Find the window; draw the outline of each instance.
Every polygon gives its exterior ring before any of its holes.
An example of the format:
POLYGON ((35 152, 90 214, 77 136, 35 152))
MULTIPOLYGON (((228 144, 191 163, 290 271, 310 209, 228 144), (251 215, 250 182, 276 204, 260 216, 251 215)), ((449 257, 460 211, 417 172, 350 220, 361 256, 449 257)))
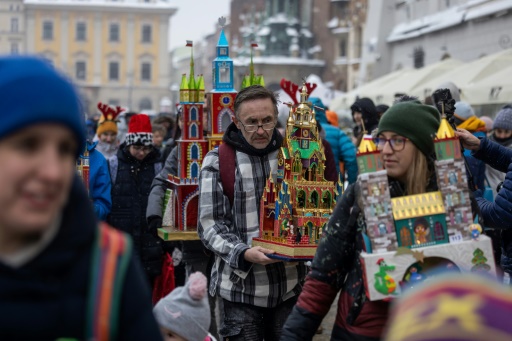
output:
POLYGON ((110 62, 109 65, 109 80, 119 80, 119 63, 117 62, 110 62))
POLYGON ((414 67, 417 68, 422 68, 424 65, 425 53, 422 47, 421 46, 413 49, 413 59, 414 67))
POLYGON ((77 22, 76 25, 76 41, 86 41, 86 23, 84 22, 77 22))
POLYGON ((110 23, 109 32, 109 41, 112 42, 119 42, 119 24, 115 23, 111 24, 110 23))
POLYGON ((49 21, 44 21, 43 24, 43 40, 53 40, 53 22, 49 21))
POLYGON ((342 57, 346 57, 347 55, 347 41, 345 37, 344 37, 340 39, 339 48, 339 56, 342 57))
POLYGON ((76 71, 75 78, 78 80, 86 80, 86 63, 83 61, 79 61, 75 63, 75 73, 76 71))
POLYGON ((149 43, 151 42, 151 34, 152 34, 151 30, 151 26, 149 25, 143 25, 142 28, 142 42, 149 43))
POLYGON ((18 31, 18 18, 11 18, 11 32, 13 33, 17 33, 18 31))
POLYGON ((151 64, 149 63, 142 63, 141 66, 141 80, 146 81, 151 81, 151 64))
POLYGON ((12 42, 11 45, 11 54, 18 54, 19 52, 19 46, 17 42, 12 42))

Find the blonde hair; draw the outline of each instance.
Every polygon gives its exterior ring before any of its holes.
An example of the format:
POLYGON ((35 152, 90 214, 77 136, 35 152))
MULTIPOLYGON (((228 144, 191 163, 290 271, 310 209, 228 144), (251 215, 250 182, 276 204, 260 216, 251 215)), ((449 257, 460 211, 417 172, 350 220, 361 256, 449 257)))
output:
POLYGON ((431 171, 429 168, 427 157, 414 145, 414 150, 413 161, 407 172, 405 187, 406 195, 413 195, 422 193, 426 192, 429 179, 431 175, 431 171))

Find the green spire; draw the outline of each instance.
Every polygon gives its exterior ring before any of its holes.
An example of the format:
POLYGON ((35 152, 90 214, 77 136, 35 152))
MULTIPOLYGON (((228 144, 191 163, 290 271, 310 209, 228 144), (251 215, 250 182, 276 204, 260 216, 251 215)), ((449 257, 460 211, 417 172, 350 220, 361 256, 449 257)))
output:
POLYGON ((180 102, 182 103, 186 103, 190 101, 189 92, 189 87, 187 79, 186 74, 183 74, 182 77, 180 88, 180 102))
POLYGON ((190 96, 189 101, 192 102, 197 102, 198 100, 198 94, 195 77, 194 72, 193 48, 191 45, 191 51, 190 68, 189 81, 188 88, 189 86, 190 96))
POLYGON ((198 79, 197 85, 198 91, 198 97, 197 102, 205 103, 204 102, 205 89, 204 78, 202 74, 201 74, 198 79))
POLYGON ((258 78, 256 85, 257 84, 261 86, 265 87, 265 83, 263 75, 260 75, 256 78, 258 78))

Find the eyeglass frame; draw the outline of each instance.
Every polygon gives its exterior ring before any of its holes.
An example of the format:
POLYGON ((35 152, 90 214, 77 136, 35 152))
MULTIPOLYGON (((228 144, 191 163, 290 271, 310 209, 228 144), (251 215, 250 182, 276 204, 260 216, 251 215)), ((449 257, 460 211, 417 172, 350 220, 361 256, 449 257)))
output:
POLYGON ((134 145, 130 146, 133 147, 135 151, 142 151, 146 153, 152 152, 151 151, 155 148, 152 146, 147 146, 134 145))
POLYGON ((251 124, 246 126, 246 125, 242 123, 240 119, 237 118, 238 122, 243 126, 244 130, 248 133, 253 133, 258 131, 260 127, 265 131, 270 131, 274 129, 276 127, 277 123, 277 119, 274 117, 273 121, 271 122, 266 123, 258 125, 253 125, 251 124), (270 128, 266 129, 263 125, 271 123, 274 125, 270 128), (253 131, 248 131, 246 127, 248 126, 250 127, 252 126, 257 128, 253 131))
POLYGON ((387 143, 389 143, 390 147, 391 148, 393 152, 398 152, 404 150, 407 141, 411 140, 405 137, 394 136, 388 139, 383 137, 375 137, 373 140, 379 150, 383 150, 387 143), (395 144, 390 141, 400 139, 404 140, 404 142, 401 149, 395 149, 394 145, 395 144), (379 141, 379 140, 383 140, 385 142, 380 147, 381 143, 379 141))

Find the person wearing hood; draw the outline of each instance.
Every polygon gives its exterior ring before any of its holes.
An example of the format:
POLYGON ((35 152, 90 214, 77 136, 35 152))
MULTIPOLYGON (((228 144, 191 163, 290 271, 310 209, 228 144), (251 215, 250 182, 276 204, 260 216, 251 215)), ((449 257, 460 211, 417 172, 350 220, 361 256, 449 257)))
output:
MULTIPOLYGON (((455 112, 453 116, 455 125, 459 129, 464 129, 470 132, 475 136, 479 138, 482 138, 486 136, 486 124, 476 116, 473 109, 469 103, 460 101, 455 103, 455 112)), ((477 159, 472 155, 470 150, 465 150, 464 154, 475 185, 477 189, 484 189, 485 185, 486 167, 484 162, 477 159)))
MULTIPOLYGON (((340 163, 343 162, 345 171, 347 172, 347 179, 349 183, 353 183, 357 178, 358 170, 356 160, 356 148, 349 137, 339 128, 329 124, 326 115, 327 108, 323 103, 320 98, 314 97, 310 97, 309 100, 314 106, 316 120, 319 122, 325 132, 325 138, 330 145, 334 154, 336 169, 339 174, 340 170, 340 163)), ((344 180, 346 174, 342 174, 344 180)))
POLYGON ((354 143, 358 145, 365 131, 368 135, 375 129, 376 129, 379 122, 379 116, 376 108, 374 103, 371 99, 367 98, 360 98, 355 101, 351 108, 352 115, 355 126, 353 129, 353 133, 354 143))
POLYGON ((198 233, 202 242, 215 256, 209 289, 211 295, 218 295, 223 302, 224 312, 219 333, 224 339, 235 340, 279 340, 283 324, 290 313, 302 288, 302 283, 307 271, 305 262, 282 262, 266 256, 275 252, 258 246, 251 246, 252 238, 259 236, 260 226, 260 201, 268 178, 277 176, 277 158, 284 139, 276 127, 278 115, 277 100, 273 92, 259 85, 254 85, 245 88, 237 94, 234 104, 234 116, 223 137, 223 143, 233 150, 235 162, 233 197, 229 198, 224 191, 222 172, 227 170, 220 167, 219 148, 214 149, 207 153, 203 161, 199 178, 198 233))
MULTIPOLYGON (((492 127, 492 131, 488 139, 499 144, 508 149, 512 149, 512 108, 502 108, 497 114, 492 127)), ((505 180, 505 174, 499 171, 488 165, 487 164, 486 169, 487 180, 489 181, 489 186, 493 189, 494 198, 497 194, 497 188, 500 183, 505 180)))
MULTIPOLYGON (((88 184, 89 196, 92 200, 96 215, 100 220, 105 221, 111 209, 112 204, 111 197, 111 181, 108 163, 104 156, 100 152, 96 150, 97 142, 90 143, 88 140, 86 146, 89 156, 89 175, 88 184)), ((79 158, 83 159, 85 155, 81 154, 79 158)))
POLYGON ((79 94, 75 87, 47 61, 34 56, 0 57, 0 120, 0 205, 0 340, 110 340, 114 341, 161 340, 157 324, 152 314, 150 296, 140 265, 133 255, 130 238, 124 234, 98 222, 84 186, 76 171, 76 158, 85 148, 86 139, 79 94))

